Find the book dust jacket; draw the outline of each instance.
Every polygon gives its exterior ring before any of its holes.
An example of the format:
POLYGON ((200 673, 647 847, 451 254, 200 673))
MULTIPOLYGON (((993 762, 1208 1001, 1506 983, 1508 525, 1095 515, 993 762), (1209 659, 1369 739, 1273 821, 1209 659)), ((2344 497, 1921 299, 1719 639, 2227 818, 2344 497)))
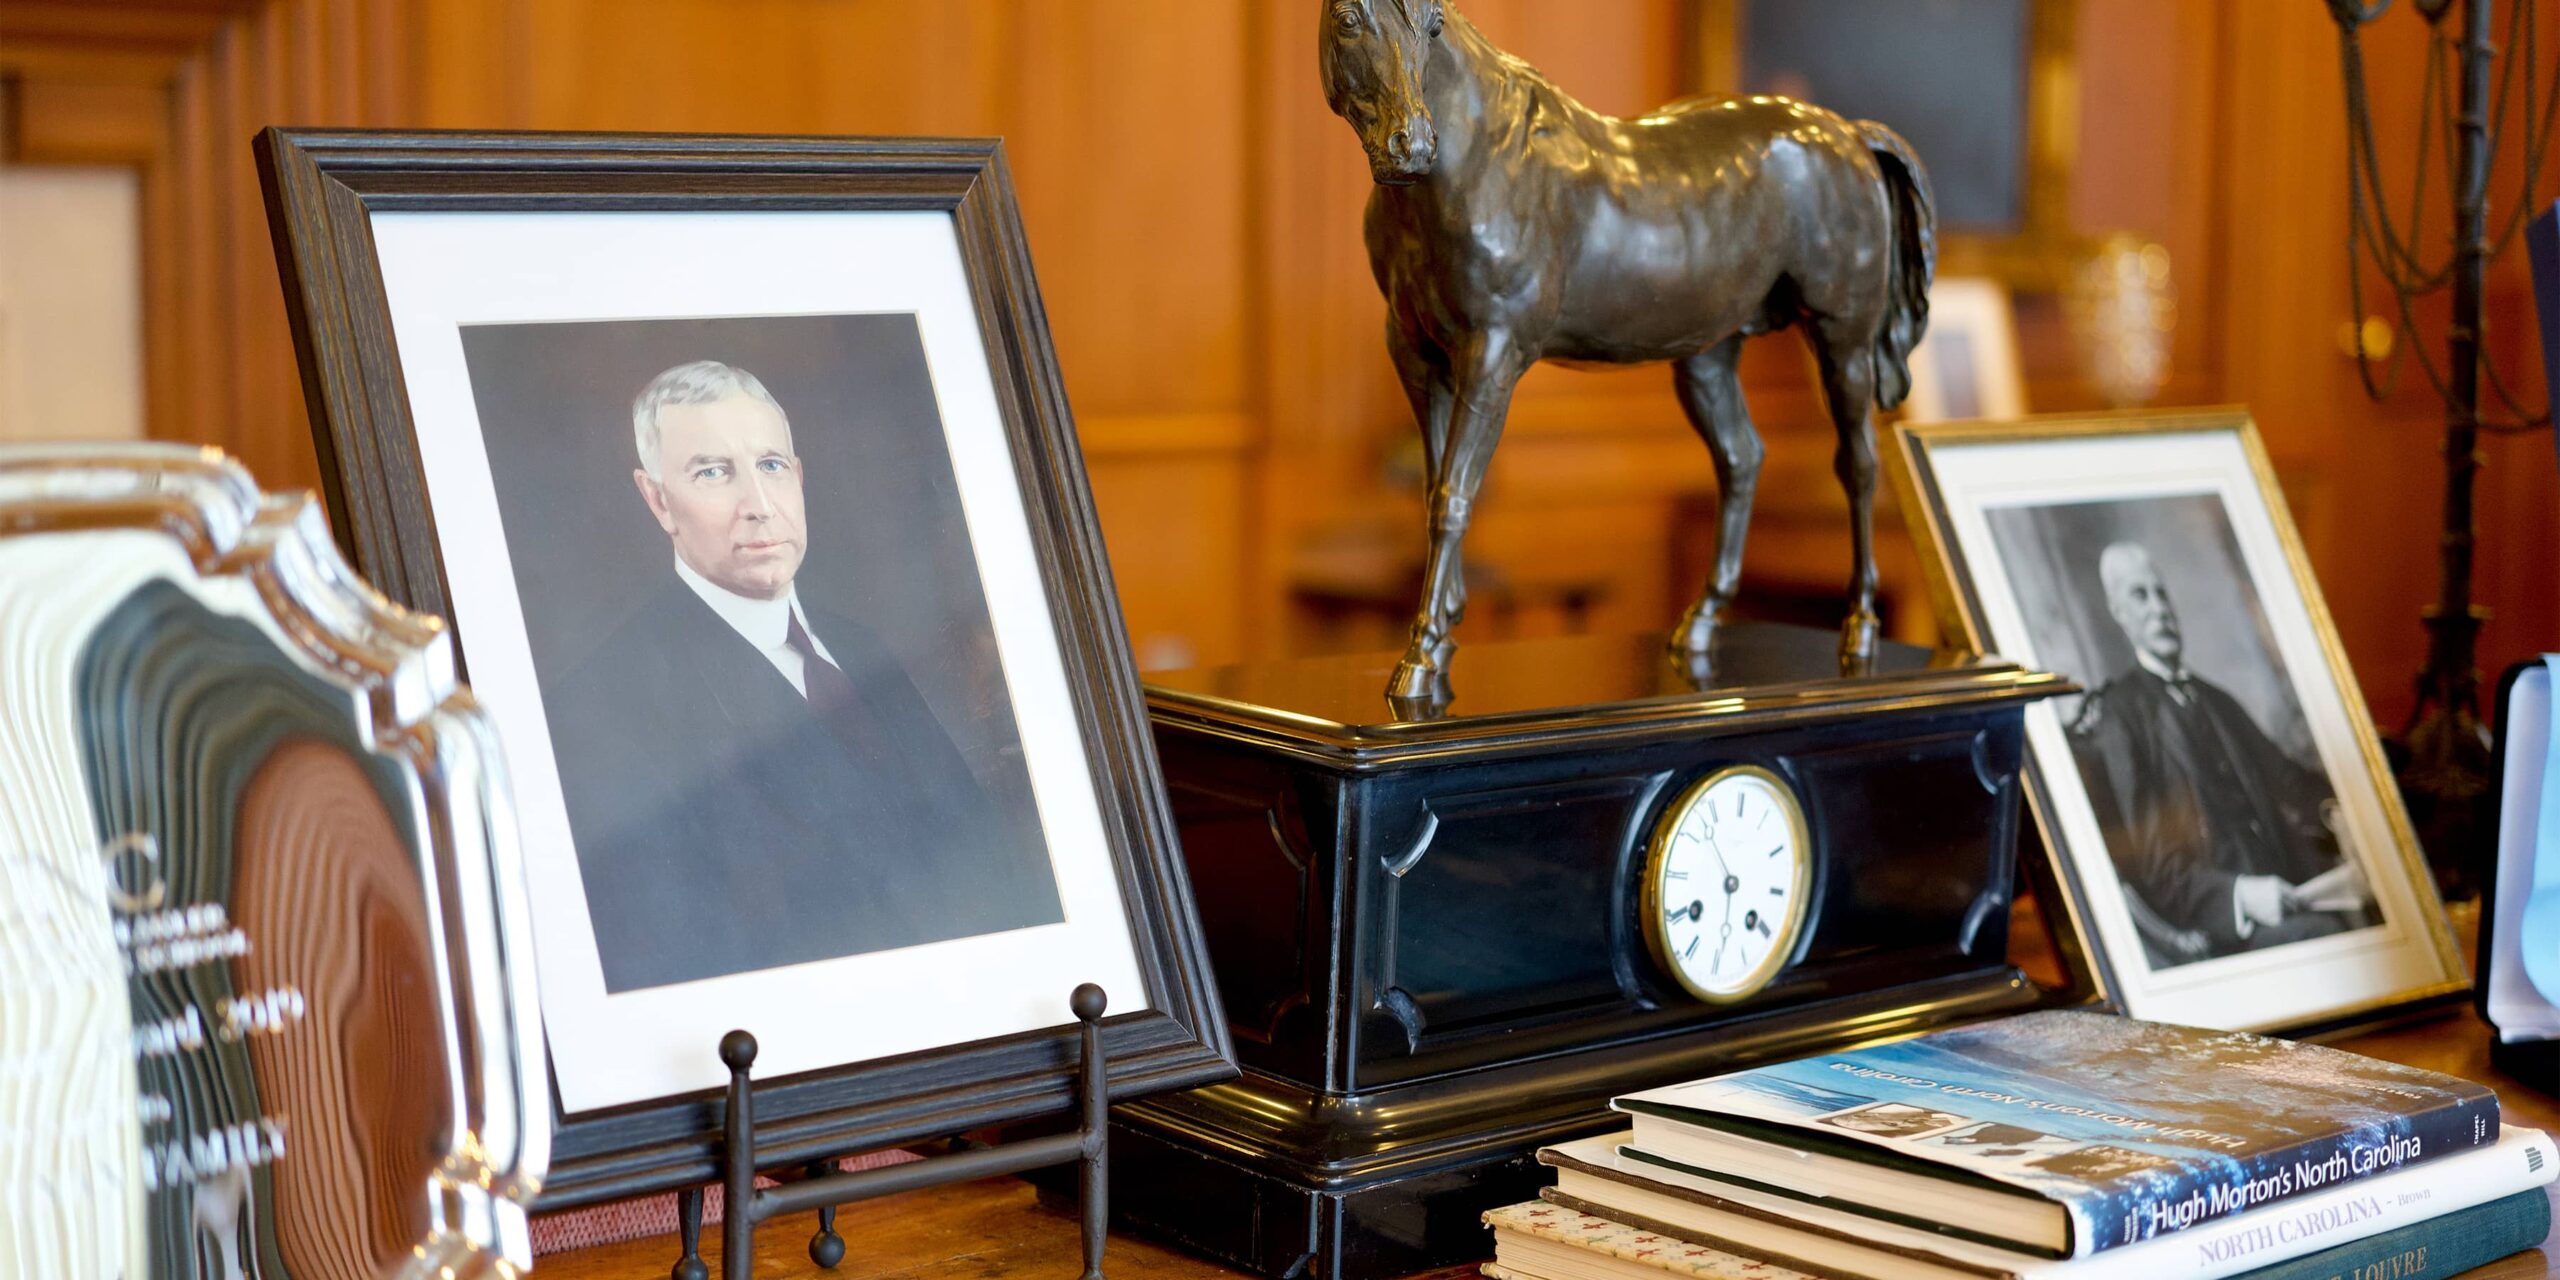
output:
POLYGON ((1893 1043, 1744 1071, 1620 1098, 1616 1106, 1637 1116, 1635 1155, 1648 1157, 1647 1132, 1664 1133, 1658 1120, 1730 1132, 1937 1177, 2012 1189, 2063 1204, 2073 1219, 2071 1256, 2145 1240, 2289 1198, 2497 1141, 2500 1119, 2495 1093, 2472 1082, 2340 1051, 2246 1034, 2175 1027, 2083 1011, 2044 1011, 1893 1043))

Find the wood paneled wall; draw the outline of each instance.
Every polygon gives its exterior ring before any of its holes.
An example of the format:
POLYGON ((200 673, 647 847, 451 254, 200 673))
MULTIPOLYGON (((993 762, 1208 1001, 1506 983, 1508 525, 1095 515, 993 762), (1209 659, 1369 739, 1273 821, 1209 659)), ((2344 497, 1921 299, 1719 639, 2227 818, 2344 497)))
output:
POLYGON ((1245 652, 1239 596, 1250 534, 1246 456, 1256 437, 1251 389, 1258 334, 1246 201, 1258 167, 1248 148, 1247 7, 1222 4, 894 3, 889 0, 552 0, 460 0, 435 6, 425 26, 422 124, 458 128, 1003 135, 1103 518, 1141 659, 1167 664, 1245 652))
POLYGON ((0 72, 12 93, 11 132, 0 157, 16 163, 127 164, 141 172, 146 419, 154 436, 218 444, 278 485, 312 485, 317 479, 260 193, 246 141, 261 125, 291 118, 386 126, 410 121, 410 4, 405 0, 6 0, 0 3, 0 72))
MULTIPOLYGON (((1315 0, 947 0, 0 0, 0 72, 13 88, 11 159, 132 163, 144 171, 151 419, 156 434, 228 447, 273 485, 317 480, 246 142, 259 124, 1005 135, 1136 648, 1153 665, 1277 654, 1345 641, 1292 599, 1317 550, 1348 547, 1352 564, 1386 568, 1421 536, 1421 497, 1408 478, 1411 426, 1380 346, 1383 314, 1356 231, 1369 182, 1350 132, 1324 110, 1315 82, 1315 0)), ((2319 5, 2175 0, 2079 0, 2079 157, 2071 206, 2080 231, 2135 230, 2170 248, 2182 301, 2169 403, 2247 402, 2267 432, 2350 652, 2386 727, 2402 713, 2423 641, 2415 612, 2434 591, 2435 411, 2421 390, 2369 404, 2335 338, 2345 320, 2343 143, 2335 40, 2319 5)), ((1571 597, 1601 630, 1661 626, 1678 606, 1711 474, 1658 369, 1603 375, 1539 369, 1518 398, 1469 549, 1532 601, 1571 597)), ((1690 0, 1466 0, 1477 25, 1603 110, 1637 111, 1691 88, 1690 0)), ((1846 573, 1829 437, 1792 338, 1756 344, 1745 370, 1772 456, 1751 561, 1761 583, 1820 596, 1846 573)), ((2491 662, 2560 643, 2560 601, 2550 571, 2559 493, 2548 436, 2485 445, 2479 597, 2498 611, 2483 656, 2491 662)), ((2402 175, 2420 64, 2416 20, 2398 14, 2374 35, 2376 98, 2402 175)), ((2031 400, 2039 410, 2089 406, 2051 300, 2022 301, 2031 400)), ((2521 257, 2501 265, 2492 288, 2491 350, 2540 398, 2521 257)), ((1533 611, 1510 626, 1558 625, 1533 611)))

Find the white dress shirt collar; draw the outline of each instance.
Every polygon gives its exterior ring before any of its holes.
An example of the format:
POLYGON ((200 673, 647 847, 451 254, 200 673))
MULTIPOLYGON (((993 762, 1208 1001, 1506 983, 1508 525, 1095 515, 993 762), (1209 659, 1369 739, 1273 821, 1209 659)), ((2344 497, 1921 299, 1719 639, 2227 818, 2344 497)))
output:
POLYGON ((2174 682, 2185 679, 2188 675, 2183 666, 2173 669, 2163 662, 2147 649, 2138 647, 2134 650, 2134 656, 2139 664, 2163 681, 2174 682))
POLYGON ((804 659, 788 645, 790 618, 797 614, 818 655, 830 663, 836 662, 823 639, 816 635, 796 597, 796 586, 779 599, 763 600, 744 597, 715 584, 694 570, 679 554, 674 561, 678 577, 732 629, 756 648, 794 687, 806 695, 804 659))
POLYGON ((2137 663, 2166 684, 2174 700, 2185 706, 2193 694, 2187 684, 2191 673, 2181 665, 2174 670, 2145 648, 2136 647, 2134 653, 2137 663))
POLYGON ((724 621, 760 650, 786 644, 789 618, 796 607, 796 587, 779 599, 763 600, 741 596, 710 581, 677 556, 674 563, 677 574, 724 621))

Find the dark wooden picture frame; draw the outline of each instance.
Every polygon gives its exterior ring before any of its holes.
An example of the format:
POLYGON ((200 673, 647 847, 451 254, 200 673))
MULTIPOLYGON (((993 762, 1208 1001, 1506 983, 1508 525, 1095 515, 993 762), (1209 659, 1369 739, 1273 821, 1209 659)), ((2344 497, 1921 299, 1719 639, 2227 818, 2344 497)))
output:
MULTIPOLYGON (((404 606, 449 618, 450 594, 370 220, 375 212, 932 211, 951 215, 1086 759, 1145 987, 1145 1011, 1110 1015, 1102 1030, 1113 1100, 1227 1079, 1234 1067, 1073 428, 1000 143, 993 140, 270 130, 257 137, 256 151, 333 524, 357 569, 404 606)), ((755 1099, 757 1163, 775 1168, 1067 1111, 1075 1104, 1076 1029, 1066 1016, 1063 974, 1057 1027, 760 1081, 755 1099)), ((557 1119, 550 1175, 539 1208, 562 1208, 700 1184, 718 1178, 722 1098, 708 1091, 557 1119)))

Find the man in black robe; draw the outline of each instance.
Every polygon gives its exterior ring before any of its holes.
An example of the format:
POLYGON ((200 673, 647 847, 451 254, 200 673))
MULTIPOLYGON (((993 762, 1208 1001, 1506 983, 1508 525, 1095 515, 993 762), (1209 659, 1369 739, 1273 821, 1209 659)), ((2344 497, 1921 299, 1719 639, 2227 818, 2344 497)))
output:
POLYGON ((2234 697, 2186 668, 2177 612, 2148 551, 2136 543, 2121 542, 2105 548, 2098 566, 2111 613, 2133 647, 2136 663, 2089 697, 2070 734, 2076 759, 2154 969, 2360 928, 2370 901, 2333 828, 2334 795, 2323 773, 2297 762, 2271 741, 2234 697))

